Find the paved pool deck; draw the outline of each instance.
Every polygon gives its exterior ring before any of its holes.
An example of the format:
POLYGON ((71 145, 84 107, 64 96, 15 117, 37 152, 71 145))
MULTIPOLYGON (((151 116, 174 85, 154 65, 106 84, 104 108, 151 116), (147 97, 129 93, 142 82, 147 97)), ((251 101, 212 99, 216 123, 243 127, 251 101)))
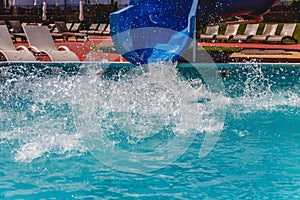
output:
POLYGON ((239 48, 244 49, 240 52, 231 53, 230 58, 230 62, 252 62, 275 63, 300 63, 300 44, 277 44, 255 43, 217 43, 199 42, 198 45, 204 47, 211 47, 234 48, 239 48))

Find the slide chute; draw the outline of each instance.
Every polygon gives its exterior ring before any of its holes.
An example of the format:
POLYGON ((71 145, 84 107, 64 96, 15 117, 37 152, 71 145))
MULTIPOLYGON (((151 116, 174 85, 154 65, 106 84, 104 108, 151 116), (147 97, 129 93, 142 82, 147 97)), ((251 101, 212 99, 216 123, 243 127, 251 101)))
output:
POLYGON ((268 11, 273 6, 277 4, 279 0, 197 0, 131 0, 129 6, 110 14, 111 34, 115 46, 121 55, 133 64, 146 64, 152 62, 176 62, 186 51, 189 47, 193 39, 196 23, 198 28, 202 28, 211 23, 216 22, 223 18, 237 16, 252 16, 258 18, 268 11))

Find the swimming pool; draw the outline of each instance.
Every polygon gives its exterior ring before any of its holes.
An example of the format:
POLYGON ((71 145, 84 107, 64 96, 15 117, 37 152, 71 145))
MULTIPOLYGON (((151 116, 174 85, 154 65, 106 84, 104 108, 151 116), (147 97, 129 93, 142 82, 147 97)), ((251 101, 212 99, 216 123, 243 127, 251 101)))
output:
POLYGON ((1 65, 0 104, 0 177, 0 198, 5 199, 200 199, 296 199, 300 198, 300 66, 291 64, 217 64, 216 68, 210 64, 179 64, 177 69, 169 65, 155 64, 145 68, 134 68, 127 64, 83 63, 63 64, 5 64, 1 65))

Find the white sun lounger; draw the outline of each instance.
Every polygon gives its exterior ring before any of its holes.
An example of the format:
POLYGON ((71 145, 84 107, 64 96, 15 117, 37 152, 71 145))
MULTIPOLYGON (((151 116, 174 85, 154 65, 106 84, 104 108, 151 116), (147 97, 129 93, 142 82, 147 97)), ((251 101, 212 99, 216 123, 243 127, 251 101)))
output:
POLYGON ((23 26, 24 31, 26 35, 29 45, 29 49, 36 53, 43 53, 49 56, 52 61, 79 61, 79 59, 75 53, 69 50, 69 48, 65 46, 59 46, 58 48, 53 40, 49 30, 47 26, 23 26))
POLYGON ((0 49, 1 57, 3 58, 7 61, 21 62, 28 61, 36 61, 36 59, 32 53, 24 46, 18 46, 16 49, 11 39, 11 36, 6 25, 0 25, 0 49))

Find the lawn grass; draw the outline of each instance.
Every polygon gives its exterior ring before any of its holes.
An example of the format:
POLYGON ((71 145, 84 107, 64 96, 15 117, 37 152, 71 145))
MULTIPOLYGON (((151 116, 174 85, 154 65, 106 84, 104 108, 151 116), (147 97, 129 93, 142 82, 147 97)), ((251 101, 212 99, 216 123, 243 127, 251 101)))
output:
POLYGON ((204 47, 199 47, 198 49, 199 51, 203 50, 210 51, 236 51, 234 52, 242 50, 244 48, 232 47, 227 47, 211 46, 202 46, 204 47))
POLYGON ((117 51, 114 46, 104 45, 102 46, 101 44, 100 46, 96 46, 92 47, 92 50, 99 51, 101 51, 105 53, 117 53, 117 51))

